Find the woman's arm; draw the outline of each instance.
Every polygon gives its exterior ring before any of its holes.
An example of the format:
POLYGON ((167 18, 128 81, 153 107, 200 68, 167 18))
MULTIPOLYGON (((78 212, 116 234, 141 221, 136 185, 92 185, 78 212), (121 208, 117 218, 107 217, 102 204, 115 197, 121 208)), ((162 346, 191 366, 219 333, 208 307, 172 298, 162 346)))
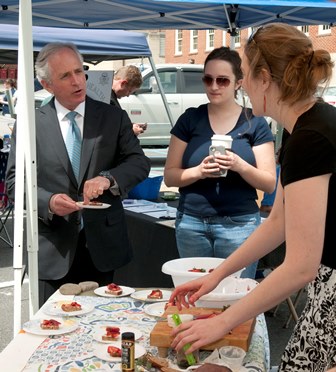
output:
MULTIPOLYGON (((316 277, 323 249, 324 235, 330 174, 297 181, 285 187, 285 206, 286 254, 284 262, 261 282, 252 292, 233 305, 222 314, 207 321, 186 323, 172 331, 176 336, 172 345, 179 349, 187 342, 193 343, 190 352, 223 336, 236 326, 275 306, 294 292, 303 287, 316 277), (307 200, 309 200, 309 211, 307 211, 307 200)), ((269 241, 273 239, 273 232, 269 230, 269 225, 267 219, 253 235, 233 254, 222 265, 222 269, 226 266, 230 266, 230 270, 235 270, 234 265, 238 258, 243 256, 247 247, 254 248, 260 252, 264 250, 254 245, 259 243, 269 247, 269 241), (269 234, 264 236, 264 243, 258 241, 261 232, 269 234)), ((276 210, 274 218, 278 218, 276 210)), ((277 203, 281 202, 277 196, 277 203)), ((275 231, 275 236, 279 234, 275 231)))
POLYGON ((219 171, 218 163, 211 163, 210 160, 212 157, 208 156, 197 166, 185 169, 182 168, 182 160, 184 152, 187 146, 187 143, 172 135, 171 138, 164 171, 164 180, 165 184, 169 187, 173 186, 180 187, 187 186, 195 182, 200 179, 203 179, 207 177, 219 177, 212 174, 219 171))

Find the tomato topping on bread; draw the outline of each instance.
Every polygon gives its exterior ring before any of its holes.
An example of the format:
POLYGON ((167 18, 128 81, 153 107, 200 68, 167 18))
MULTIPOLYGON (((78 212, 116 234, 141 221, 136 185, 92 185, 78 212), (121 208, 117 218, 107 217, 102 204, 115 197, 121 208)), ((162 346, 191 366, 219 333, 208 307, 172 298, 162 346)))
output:
POLYGON ((121 357, 121 353, 122 353, 120 348, 113 346, 108 346, 107 350, 108 354, 112 357, 121 357))
POLYGON ((90 200, 89 205, 94 206, 101 206, 104 204, 101 202, 95 201, 91 201, 90 200))
POLYGON ((58 330, 61 323, 53 319, 48 319, 50 320, 44 320, 40 323, 40 327, 43 329, 56 330, 58 330))
POLYGON ((114 283, 112 283, 107 285, 107 290, 105 290, 105 293, 113 295, 119 295, 123 293, 122 288, 118 285, 114 283))
POLYGON ((146 297, 149 299, 162 299, 163 297, 162 291, 159 289, 155 289, 157 290, 152 290, 150 294, 146 297))
POLYGON ((72 303, 63 304, 61 305, 61 309, 66 312, 70 312, 83 310, 80 304, 76 302, 70 302, 72 303))
POLYGON ((118 339, 120 335, 120 328, 118 327, 112 327, 108 326, 107 328, 106 326, 106 334, 102 336, 102 340, 106 341, 110 341, 118 339))

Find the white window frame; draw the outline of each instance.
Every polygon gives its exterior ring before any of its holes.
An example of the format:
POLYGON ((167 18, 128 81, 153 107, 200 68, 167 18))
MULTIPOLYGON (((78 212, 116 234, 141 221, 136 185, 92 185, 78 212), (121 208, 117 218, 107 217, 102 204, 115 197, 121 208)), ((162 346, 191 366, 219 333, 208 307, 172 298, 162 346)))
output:
POLYGON ((182 43, 183 37, 182 39, 183 34, 183 30, 175 30, 175 55, 182 55, 182 43))
POLYGON ((223 30, 222 39, 223 39, 222 42, 222 46, 226 47, 227 45, 227 31, 225 30, 223 30))
POLYGON ((198 30, 190 30, 190 52, 193 53, 198 52, 198 30), (194 43, 195 39, 197 42, 197 48, 194 48, 194 43))
POLYGON ((331 26, 329 25, 319 25, 318 28, 318 35, 330 35, 331 33, 331 26))
POLYGON ((209 29, 211 30, 206 30, 206 50, 209 51, 213 50, 214 49, 215 41, 215 30, 213 29, 209 29))
POLYGON ((309 26, 307 25, 301 25, 303 26, 298 26, 298 29, 306 35, 309 35, 309 26), (307 31, 304 30, 307 28, 307 31))
POLYGON ((235 36, 234 40, 234 44, 235 48, 240 47, 241 45, 241 31, 239 30, 235 31, 237 32, 237 36, 235 36))

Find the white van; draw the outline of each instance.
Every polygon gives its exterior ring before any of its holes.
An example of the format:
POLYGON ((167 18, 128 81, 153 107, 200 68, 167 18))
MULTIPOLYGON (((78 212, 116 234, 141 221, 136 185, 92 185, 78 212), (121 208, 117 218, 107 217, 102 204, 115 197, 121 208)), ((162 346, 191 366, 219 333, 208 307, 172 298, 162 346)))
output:
MULTIPOLYGON (((124 97, 119 100, 122 108, 126 110, 130 118, 133 123, 147 123, 147 130, 138 137, 142 146, 169 146, 171 125, 160 93, 152 69, 148 68, 142 72, 143 79, 143 83, 140 89, 128 97, 124 97)), ((175 124, 179 116, 189 107, 196 107, 208 101, 202 81, 203 71, 203 65, 187 64, 163 64, 156 66, 158 73, 173 119, 173 124, 175 124)))

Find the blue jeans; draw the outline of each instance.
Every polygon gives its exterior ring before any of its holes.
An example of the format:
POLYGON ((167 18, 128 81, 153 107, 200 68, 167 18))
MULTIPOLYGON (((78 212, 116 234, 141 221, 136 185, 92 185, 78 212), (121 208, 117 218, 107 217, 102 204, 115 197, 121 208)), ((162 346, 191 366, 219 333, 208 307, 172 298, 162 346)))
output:
MULTIPOLYGON (((175 225, 176 231, 176 238, 178 250, 181 258, 190 257, 213 257, 226 258, 238 248, 252 233, 261 223, 259 212, 245 215, 228 217, 229 216, 217 216, 202 218, 184 214, 178 211, 175 225)), ((246 268, 240 277, 250 278, 254 279, 258 262, 255 262, 246 268)))

